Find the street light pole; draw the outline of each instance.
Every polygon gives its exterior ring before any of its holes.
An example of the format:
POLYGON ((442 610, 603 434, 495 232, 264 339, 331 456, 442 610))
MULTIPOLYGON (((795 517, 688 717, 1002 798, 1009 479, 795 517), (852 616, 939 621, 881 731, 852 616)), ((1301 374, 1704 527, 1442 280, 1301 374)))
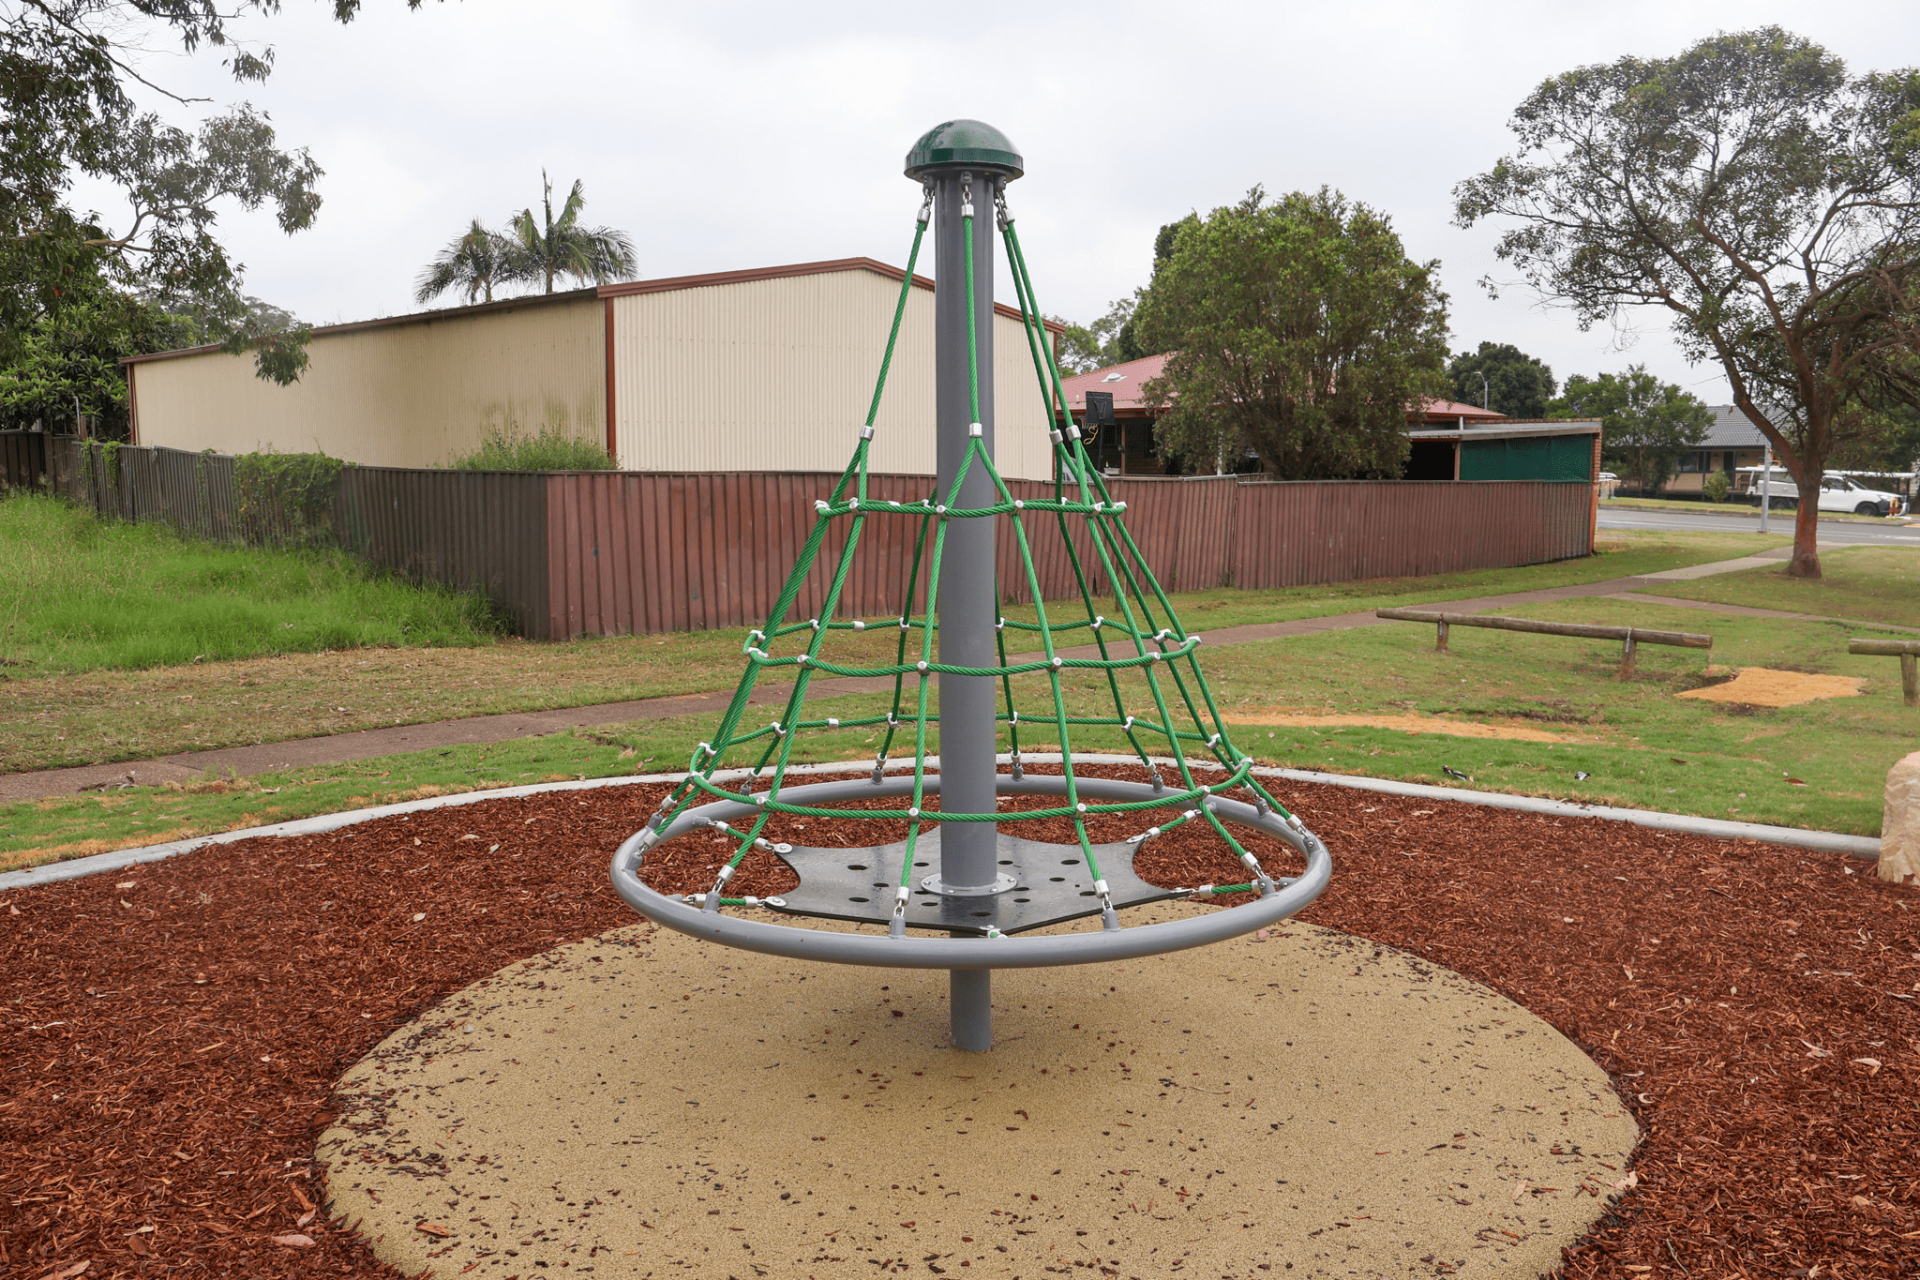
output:
POLYGON ((1761 492, 1761 505, 1760 532, 1764 534, 1769 530, 1770 495, 1770 482, 1772 466, 1772 455, 1770 441, 1765 446, 1761 492))
POLYGON ((1483 385, 1483 410, 1490 413, 1490 393, 1488 381, 1486 375, 1483 370, 1476 370, 1482 381, 1483 385))

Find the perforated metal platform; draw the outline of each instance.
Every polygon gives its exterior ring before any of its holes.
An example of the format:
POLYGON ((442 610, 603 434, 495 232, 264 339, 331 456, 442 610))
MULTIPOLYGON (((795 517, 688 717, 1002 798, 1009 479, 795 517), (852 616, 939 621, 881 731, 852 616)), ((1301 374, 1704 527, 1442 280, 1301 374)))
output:
MULTIPOLYGON (((1082 852, 1077 846, 1041 843, 1003 834, 998 835, 999 873, 1011 885, 1002 892, 976 895, 937 894, 924 883, 940 872, 941 831, 936 829, 917 840, 905 921, 909 928, 937 929, 965 936, 985 936, 991 928, 1008 935, 1100 913, 1102 908, 1082 852)), ((886 925, 891 920, 895 890, 900 883, 905 842, 838 850, 798 846, 780 855, 800 877, 800 886, 767 901, 769 906, 790 914, 886 925)), ((1141 880, 1133 871, 1134 844, 1094 845, 1095 858, 1117 909, 1180 896, 1141 880)))

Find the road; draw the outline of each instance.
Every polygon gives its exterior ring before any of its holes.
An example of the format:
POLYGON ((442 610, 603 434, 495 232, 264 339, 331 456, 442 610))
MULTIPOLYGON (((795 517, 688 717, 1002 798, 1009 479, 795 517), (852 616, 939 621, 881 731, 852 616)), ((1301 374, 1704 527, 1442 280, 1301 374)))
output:
MULTIPOLYGON (((1712 515, 1656 510, 1602 508, 1597 522, 1601 529, 1696 530, 1727 532, 1742 531, 1759 532, 1759 512, 1750 516, 1712 515)), ((1893 545, 1920 548, 1920 528, 1823 520, 1818 528, 1821 546, 1860 545, 1893 545)), ((1793 513, 1775 512, 1770 515, 1769 532, 1790 536, 1793 530, 1793 513)))

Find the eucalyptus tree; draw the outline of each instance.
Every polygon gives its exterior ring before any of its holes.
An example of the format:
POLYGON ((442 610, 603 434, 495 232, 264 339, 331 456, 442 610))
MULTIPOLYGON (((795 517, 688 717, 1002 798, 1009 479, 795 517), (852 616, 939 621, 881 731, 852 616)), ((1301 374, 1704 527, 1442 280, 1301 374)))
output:
MULTIPOLYGON (((305 149, 285 146, 264 112, 244 102, 218 110, 209 100, 175 91, 154 78, 148 56, 159 41, 172 39, 188 53, 216 51, 237 85, 258 85, 272 73, 274 50, 242 40, 229 26, 236 18, 271 16, 280 0, 25 0, 0 7, 0 362, 8 346, 77 296, 96 301, 97 290, 70 288, 77 273, 98 278, 172 314, 195 314, 232 350, 253 350, 259 376, 290 383, 305 365, 304 330, 264 329, 241 293, 242 274, 216 233, 216 205, 227 200, 248 211, 270 209, 281 230, 290 234, 311 227, 320 207, 320 167, 305 149), (82 178, 114 191, 121 207, 103 213, 74 207, 73 187, 82 178)), ((360 0, 331 0, 332 17, 345 24, 357 14, 360 0)))
MULTIPOLYGON (((1644 306, 1663 307, 1688 358, 1717 364, 1731 384, 1734 402, 1767 439, 1803 493, 1818 491, 1831 455, 1863 427, 1862 405, 1920 402, 1920 361, 1915 361, 1912 293, 1920 256, 1920 71, 1853 74, 1825 49, 1775 26, 1711 37, 1668 59, 1627 57, 1549 78, 1519 105, 1510 122, 1519 150, 1455 189, 1457 224, 1466 227, 1494 217, 1506 223, 1496 249, 1545 300, 1570 307, 1583 328, 1644 306)), ((1819 577, 1816 503, 1800 504, 1790 573, 1819 577)))
POLYGON ((627 233, 610 227, 586 227, 579 224, 585 201, 582 180, 576 179, 556 219, 551 200, 552 185, 543 169, 543 218, 536 219, 530 207, 512 217, 510 235, 514 242, 513 269, 518 279, 543 282, 545 293, 553 293, 556 276, 570 276, 584 283, 603 284, 636 277, 636 261, 633 243, 627 233))

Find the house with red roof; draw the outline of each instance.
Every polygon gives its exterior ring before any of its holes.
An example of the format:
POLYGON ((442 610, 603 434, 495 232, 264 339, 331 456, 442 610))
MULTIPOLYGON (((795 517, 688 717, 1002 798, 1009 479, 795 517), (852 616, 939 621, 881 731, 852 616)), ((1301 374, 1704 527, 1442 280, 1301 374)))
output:
MULTIPOLYGON (((1571 481, 1598 479, 1599 420, 1518 420, 1467 403, 1432 399, 1407 412, 1408 434, 1412 445, 1402 479, 1418 480, 1541 479, 1571 481)), ((1153 428, 1160 412, 1147 405, 1141 385, 1162 374, 1168 355, 1161 354, 1062 379, 1068 408, 1077 422, 1084 419, 1088 391, 1112 394, 1115 425, 1086 429, 1088 451, 1106 474, 1121 476, 1170 475, 1170 467, 1154 450, 1153 428)))

